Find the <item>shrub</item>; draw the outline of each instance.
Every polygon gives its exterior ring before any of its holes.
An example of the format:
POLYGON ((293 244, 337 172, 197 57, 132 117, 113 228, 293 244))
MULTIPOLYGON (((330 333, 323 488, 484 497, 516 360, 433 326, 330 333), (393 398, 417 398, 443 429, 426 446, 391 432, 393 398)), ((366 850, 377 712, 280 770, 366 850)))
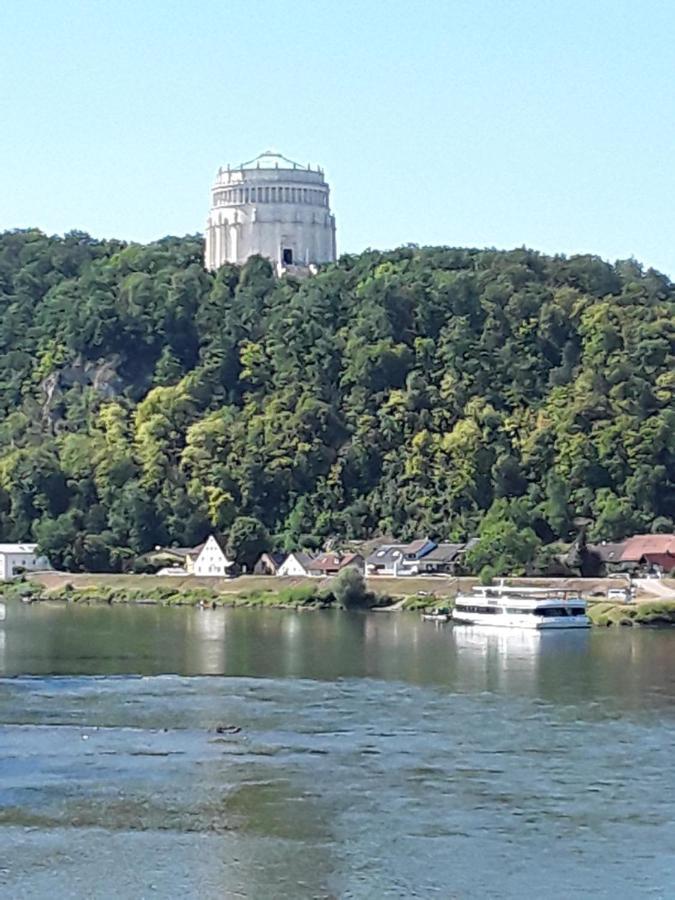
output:
POLYGON ((480 571, 479 576, 480 583, 485 586, 489 586, 493 583, 495 576, 495 572, 494 568, 488 565, 484 565, 480 571))
POLYGON ((373 596, 367 591, 363 575, 354 566, 347 566, 334 578, 331 584, 331 591, 337 603, 345 609, 354 609, 363 608, 372 605, 373 596))

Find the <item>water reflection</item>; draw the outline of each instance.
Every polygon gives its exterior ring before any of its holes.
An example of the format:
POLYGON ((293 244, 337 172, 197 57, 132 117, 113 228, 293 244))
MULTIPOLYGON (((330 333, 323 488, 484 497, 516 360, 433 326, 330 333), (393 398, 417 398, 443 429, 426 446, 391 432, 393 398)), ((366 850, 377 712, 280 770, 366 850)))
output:
POLYGON ((628 629, 545 631, 442 625, 405 613, 286 612, 271 610, 194 610, 151 607, 77 607, 73 605, 10 603, 0 629, 0 674, 195 674, 277 677, 306 677, 325 680, 367 677, 422 685, 431 684, 462 692, 485 691, 539 696, 553 702, 595 697, 611 705, 632 704, 636 707, 671 706, 675 695, 675 631, 628 629))
POLYGON ((274 897, 498 896, 503 897, 667 896, 673 861, 662 839, 675 815, 675 802, 664 786, 675 735, 675 631, 606 630, 545 632, 442 626, 406 614, 84 607, 9 604, 0 632, 0 673, 38 676, 0 679, 0 740, 3 768, 0 786, 1 894, 13 897, 104 896, 91 886, 114 885, 117 896, 274 897), (234 724, 233 733, 216 733, 217 724, 234 724), (641 748, 639 778, 635 778, 635 747, 641 748), (612 866, 598 864, 610 847, 612 866))

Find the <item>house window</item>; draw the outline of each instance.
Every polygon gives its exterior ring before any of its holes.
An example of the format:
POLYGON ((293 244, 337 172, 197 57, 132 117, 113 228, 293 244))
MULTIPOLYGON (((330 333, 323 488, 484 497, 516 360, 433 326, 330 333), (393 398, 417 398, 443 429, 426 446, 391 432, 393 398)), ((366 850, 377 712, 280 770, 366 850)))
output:
POLYGON ((292 265, 293 261, 293 252, 291 248, 284 248, 282 252, 282 261, 284 265, 292 265))

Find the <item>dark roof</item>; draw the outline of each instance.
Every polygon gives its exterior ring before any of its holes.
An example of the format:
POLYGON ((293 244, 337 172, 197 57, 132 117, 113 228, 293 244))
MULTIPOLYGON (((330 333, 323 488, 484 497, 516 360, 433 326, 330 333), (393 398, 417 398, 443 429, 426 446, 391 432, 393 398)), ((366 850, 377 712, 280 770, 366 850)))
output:
POLYGON ((411 542, 401 548, 403 553, 408 554, 416 554, 426 546, 430 543, 434 543, 428 538, 424 538, 422 539, 418 539, 411 542))
POLYGON ((272 564, 278 568, 283 562, 286 559, 287 555, 286 553, 279 551, 273 551, 269 552, 261 553, 260 560, 265 559, 269 560, 272 564))
POLYGON ((343 546, 351 552, 358 553, 364 558, 369 556, 381 547, 397 543, 396 538, 392 536, 385 536, 381 535, 377 537, 361 540, 349 540, 344 542, 343 546))
POLYGON ((432 550, 421 558, 423 562, 451 562, 463 552, 466 546, 464 543, 440 543, 432 550))
POLYGON ((306 568, 309 568, 312 561, 313 561, 313 557, 307 553, 302 551, 294 551, 289 553, 286 559, 292 555, 300 564, 306 568))
POLYGON ((203 543, 195 547, 164 547, 154 552, 160 554, 174 555, 180 557, 196 556, 200 553, 204 546, 203 543))
POLYGON ((381 546, 368 556, 366 562, 370 565, 385 565, 392 562, 401 556, 404 548, 404 544, 387 544, 381 546))
POLYGON ((602 562, 607 563, 617 562, 621 561, 621 557, 625 546, 625 542, 612 543, 604 542, 602 543, 589 545, 589 550, 594 554, 599 557, 602 562))

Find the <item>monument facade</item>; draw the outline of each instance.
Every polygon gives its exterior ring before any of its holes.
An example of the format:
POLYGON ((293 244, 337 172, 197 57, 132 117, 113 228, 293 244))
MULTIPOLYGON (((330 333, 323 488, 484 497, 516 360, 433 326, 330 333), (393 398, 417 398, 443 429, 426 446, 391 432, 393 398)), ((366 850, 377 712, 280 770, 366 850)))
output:
POLYGON ((205 266, 214 271, 225 263, 242 264, 252 255, 258 254, 271 260, 278 272, 310 269, 316 265, 336 260, 335 220, 330 209, 330 192, 322 169, 296 163, 277 153, 267 152, 234 168, 229 166, 219 170, 211 192, 211 207, 206 226, 205 266))

